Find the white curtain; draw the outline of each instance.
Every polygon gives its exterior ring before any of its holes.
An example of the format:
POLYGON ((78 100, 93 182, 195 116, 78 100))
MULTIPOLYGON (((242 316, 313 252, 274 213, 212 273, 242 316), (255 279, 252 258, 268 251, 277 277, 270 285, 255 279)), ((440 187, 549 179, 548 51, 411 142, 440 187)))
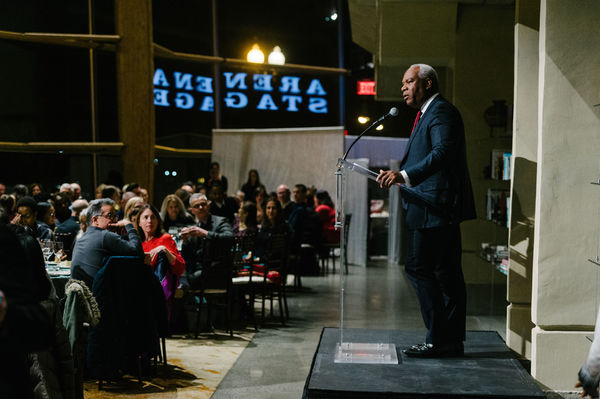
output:
POLYGON ((335 200, 335 175, 337 159, 342 156, 344 148, 344 131, 342 127, 320 127, 314 128, 266 129, 225 129, 213 130, 212 149, 212 160, 219 162, 221 173, 228 178, 228 195, 233 195, 246 182, 249 169, 258 169, 261 181, 269 192, 275 191, 278 185, 285 184, 290 188, 299 183, 328 191, 331 197, 335 200))

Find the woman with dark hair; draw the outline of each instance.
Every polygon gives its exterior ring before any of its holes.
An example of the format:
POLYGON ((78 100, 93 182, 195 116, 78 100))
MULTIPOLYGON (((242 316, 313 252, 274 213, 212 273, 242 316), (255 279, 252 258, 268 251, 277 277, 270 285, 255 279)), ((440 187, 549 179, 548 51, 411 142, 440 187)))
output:
POLYGON ((48 202, 38 202, 36 206, 37 220, 37 228, 40 234, 39 238, 44 239, 53 239, 54 234, 54 230, 56 221, 55 210, 52 204, 48 202))
POLYGON ((266 201, 264 215, 260 230, 258 232, 255 244, 255 251, 254 255, 261 258, 264 254, 268 240, 272 234, 280 234, 284 233, 289 235, 293 235, 293 230, 286 220, 283 217, 283 213, 281 205, 276 196, 270 196, 266 201))
POLYGON ((233 232, 235 237, 242 237, 254 234, 256 234, 258 230, 257 216, 257 206, 252 202, 246 200, 239 209, 237 218, 233 227, 233 232))
POLYGON ((330 196, 326 190, 318 190, 316 193, 316 200, 317 206, 315 210, 321 220, 322 230, 322 236, 327 243, 339 243, 340 239, 340 231, 335 229, 335 217, 336 217, 333 203, 330 196))
POLYGON ((39 183, 31 183, 28 188, 30 197, 31 196, 34 197, 44 192, 43 186, 39 183))
POLYGON ((257 169, 251 169, 248 174, 247 182, 242 185, 241 190, 244 194, 244 200, 255 202, 255 194, 257 189, 261 187, 264 189, 264 185, 261 184, 259 175, 257 169))
POLYGON ((195 224, 194 223, 194 219, 187 211, 183 202, 176 194, 169 194, 164 199, 161 206, 160 214, 164 223, 163 226, 164 230, 168 232, 170 227, 183 227, 195 224))
POLYGON ((15 197, 9 194, 4 194, 0 196, 0 207, 4 208, 6 212, 6 216, 10 222, 13 219, 16 213, 15 205, 16 203, 15 197))
POLYGON ((211 162, 210 167, 209 173, 209 177, 206 182, 206 185, 209 190, 215 184, 220 184, 225 194, 227 193, 228 186, 228 182, 226 177, 221 174, 220 170, 220 166, 218 162, 211 162))
POLYGON ((143 240, 142 244, 146 257, 146 263, 156 268, 159 253, 164 253, 169 263, 174 274, 180 277, 185 270, 185 263, 181 255, 177 249, 176 243, 170 235, 162 232, 162 221, 158 210, 153 206, 149 204, 145 204, 140 210, 138 218, 138 231, 143 240))
POLYGON ((145 255, 145 263, 151 266, 160 282, 166 299, 168 314, 168 319, 171 320, 171 312, 176 291, 179 284, 179 279, 186 269, 185 262, 179 251, 173 238, 168 234, 162 232, 162 223, 160 215, 157 209, 148 203, 139 209, 138 224, 138 231, 142 239, 142 244, 145 255))

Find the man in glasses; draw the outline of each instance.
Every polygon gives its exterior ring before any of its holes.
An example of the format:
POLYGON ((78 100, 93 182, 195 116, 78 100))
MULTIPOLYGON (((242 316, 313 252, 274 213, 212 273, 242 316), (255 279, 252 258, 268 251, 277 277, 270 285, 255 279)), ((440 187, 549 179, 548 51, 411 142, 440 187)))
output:
POLYGON ((82 280, 91 288, 94 277, 103 265, 103 260, 110 256, 144 256, 141 240, 136 229, 131 222, 123 220, 118 221, 113 199, 103 198, 91 201, 87 210, 87 218, 89 225, 84 235, 76 241, 73 251, 71 267, 72 278, 82 280), (125 227, 126 233, 126 238, 124 238, 109 229, 125 227))
POLYGON ((190 201, 191 211, 195 218, 196 222, 194 226, 186 227, 181 230, 181 236, 184 241, 182 248, 182 254, 186 263, 186 271, 181 279, 183 284, 195 288, 199 281, 202 270, 202 239, 214 240, 225 239, 232 239, 233 235, 232 228, 225 217, 218 216, 210 214, 210 202, 204 194, 197 193, 190 196, 190 201))

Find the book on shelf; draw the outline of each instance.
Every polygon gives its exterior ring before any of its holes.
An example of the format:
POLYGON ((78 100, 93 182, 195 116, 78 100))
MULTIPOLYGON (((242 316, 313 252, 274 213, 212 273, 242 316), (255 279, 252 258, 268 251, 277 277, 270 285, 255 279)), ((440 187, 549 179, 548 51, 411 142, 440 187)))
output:
POLYGON ((502 180, 510 180, 511 164, 511 155, 513 155, 509 152, 504 152, 503 155, 503 165, 502 180))
POLYGON ((486 219, 506 226, 508 225, 508 212, 509 190, 488 188, 486 202, 486 219))
POLYGON ((503 159, 505 151, 497 149, 493 149, 491 153, 490 168, 490 178, 496 180, 502 180, 503 174, 503 159))

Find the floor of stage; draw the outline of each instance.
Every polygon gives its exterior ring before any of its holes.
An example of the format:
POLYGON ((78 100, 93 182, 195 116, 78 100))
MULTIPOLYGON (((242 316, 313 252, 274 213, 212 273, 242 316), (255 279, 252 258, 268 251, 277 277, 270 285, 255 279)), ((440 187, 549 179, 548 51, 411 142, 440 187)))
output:
MULTIPOLYGON (((212 398, 219 399, 239 397, 250 398, 297 399, 301 397, 323 327, 337 327, 339 323, 339 273, 324 276, 303 278, 303 288, 295 292, 290 292, 288 299, 291 319, 284 328, 275 318, 259 331, 220 384, 212 398)), ((403 267, 390 265, 383 261, 377 261, 364 268, 351 265, 346 284, 345 325, 350 328, 385 330, 424 331, 416 297, 405 276, 403 267)), ((497 331, 501 338, 505 337, 506 319, 504 314, 496 315, 467 315, 467 330, 497 331)), ((474 293, 482 298, 473 298, 473 292, 469 290, 470 300, 490 302, 490 292, 474 293)))

